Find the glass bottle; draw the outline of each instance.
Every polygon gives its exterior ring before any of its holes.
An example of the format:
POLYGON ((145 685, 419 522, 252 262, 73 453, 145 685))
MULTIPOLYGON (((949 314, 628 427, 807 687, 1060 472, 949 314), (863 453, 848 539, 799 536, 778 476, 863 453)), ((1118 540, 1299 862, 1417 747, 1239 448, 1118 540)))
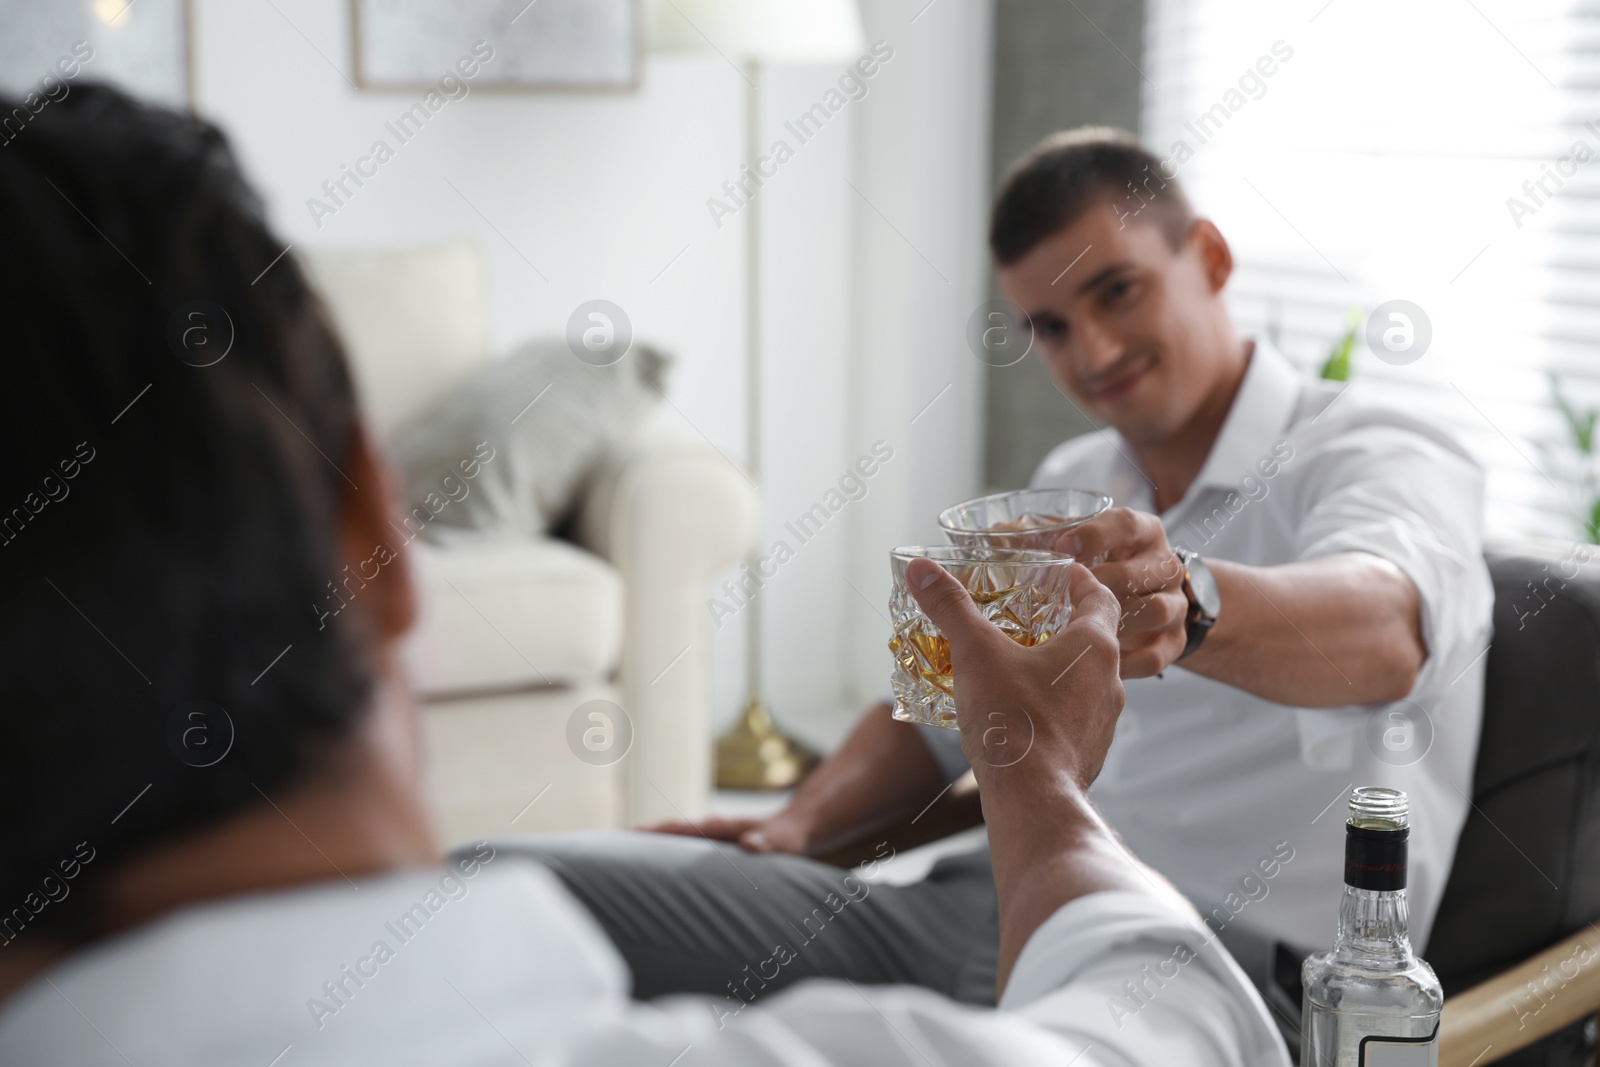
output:
POLYGON ((1407 795, 1401 790, 1358 786, 1352 793, 1346 831, 1345 885, 1334 948, 1308 957, 1302 967, 1303 998, 1301 1067, 1436 1067, 1438 1060, 1438 1024, 1443 1001, 1442 989, 1431 967, 1415 954, 1409 941, 1406 881, 1409 824, 1407 795))

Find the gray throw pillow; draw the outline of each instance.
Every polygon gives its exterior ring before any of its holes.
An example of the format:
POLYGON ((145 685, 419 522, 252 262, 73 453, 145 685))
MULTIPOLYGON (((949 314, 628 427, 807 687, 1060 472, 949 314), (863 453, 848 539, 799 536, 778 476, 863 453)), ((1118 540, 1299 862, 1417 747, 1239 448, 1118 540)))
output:
POLYGON ((660 399, 669 358, 651 347, 635 344, 622 360, 611 366, 594 366, 577 359, 561 338, 532 341, 476 371, 397 432, 393 443, 406 480, 409 513, 404 520, 409 537, 419 533, 435 544, 463 538, 496 540, 540 536, 559 526, 570 513, 587 478, 609 453, 625 444, 660 399))

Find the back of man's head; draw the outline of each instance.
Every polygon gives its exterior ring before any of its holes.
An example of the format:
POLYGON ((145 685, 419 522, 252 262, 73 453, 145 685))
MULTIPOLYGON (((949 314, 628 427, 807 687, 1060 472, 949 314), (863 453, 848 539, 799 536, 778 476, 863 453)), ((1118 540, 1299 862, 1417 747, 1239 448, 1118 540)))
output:
POLYGON ((1049 135, 1008 169, 992 211, 989 241, 996 264, 1010 266, 1094 207, 1106 205, 1122 214, 1160 225, 1172 249, 1182 248, 1195 215, 1175 176, 1168 176, 1161 160, 1140 145, 1131 134, 1106 127, 1086 126, 1049 135))
POLYGON ((341 499, 356 491, 339 471, 358 427, 353 387, 338 345, 295 262, 268 231, 221 135, 206 123, 139 105, 109 88, 85 86, 49 106, 0 152, 0 226, 8 247, 0 262, 0 323, 6 339, 6 386, 0 394, 0 649, 0 816, 6 827, 0 861, 0 945, 33 930, 71 936, 90 933, 95 875, 156 842, 220 817, 315 772, 320 754, 361 715, 371 688, 369 642, 348 613, 320 628, 315 610, 339 572, 341 499))

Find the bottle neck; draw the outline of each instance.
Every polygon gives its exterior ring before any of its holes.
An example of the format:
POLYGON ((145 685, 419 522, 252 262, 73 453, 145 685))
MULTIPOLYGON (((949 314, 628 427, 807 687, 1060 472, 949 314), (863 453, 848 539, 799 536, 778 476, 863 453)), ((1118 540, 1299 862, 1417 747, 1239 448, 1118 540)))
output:
POLYGON ((1384 890, 1362 889, 1346 884, 1341 902, 1338 931, 1334 947, 1335 954, 1344 958, 1382 959, 1408 965, 1415 958, 1408 932, 1408 906, 1406 889, 1384 890))

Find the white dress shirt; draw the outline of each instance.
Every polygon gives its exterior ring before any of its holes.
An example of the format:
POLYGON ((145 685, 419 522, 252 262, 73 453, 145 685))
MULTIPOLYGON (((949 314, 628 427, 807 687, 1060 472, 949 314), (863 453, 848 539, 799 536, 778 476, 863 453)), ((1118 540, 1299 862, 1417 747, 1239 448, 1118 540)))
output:
POLYGON ((354 1065, 638 1067, 821 1067, 825 1064, 1124 1067, 1288 1065, 1285 1051, 1249 981, 1193 916, 1139 894, 1102 892, 1069 903, 1048 920, 1025 945, 999 1011, 958 1005, 926 990, 813 980, 749 1006, 728 998, 672 997, 644 1005, 629 1000, 626 966, 584 908, 543 867, 506 857, 495 863, 491 859, 469 879, 439 870, 403 872, 350 884, 340 881, 189 908, 69 957, 0 1004, 0 1063, 41 1067, 298 1067, 354 1065))
MULTIPOLYGON (((1409 895, 1411 940, 1425 946, 1468 807, 1480 723, 1485 651, 1489 642, 1492 590, 1482 555, 1483 472, 1445 431, 1365 396, 1363 390, 1303 377, 1273 348, 1258 341, 1240 391, 1202 470, 1181 501, 1160 515, 1170 542, 1218 559, 1265 567, 1356 551, 1388 559, 1410 578, 1419 592, 1426 661, 1408 699, 1394 704, 1308 709, 1278 704, 1174 666, 1159 677, 1127 681, 1125 708, 1093 798, 1135 853, 1170 878, 1225 937, 1248 972, 1260 982, 1273 942, 1309 950, 1332 944, 1342 889, 1343 827, 1351 785, 1386 785, 1407 790, 1411 804, 1409 895)), ((1033 487, 1084 487, 1106 491, 1121 506, 1153 511, 1152 488, 1122 436, 1109 428, 1066 441, 1050 453, 1033 476, 1033 487)), ((947 775, 965 769, 955 732, 927 728, 925 735, 947 775)), ((1361 664, 1341 661, 1335 668, 1352 675, 1361 664)), ((1307 639, 1304 656, 1323 655, 1307 639)))

